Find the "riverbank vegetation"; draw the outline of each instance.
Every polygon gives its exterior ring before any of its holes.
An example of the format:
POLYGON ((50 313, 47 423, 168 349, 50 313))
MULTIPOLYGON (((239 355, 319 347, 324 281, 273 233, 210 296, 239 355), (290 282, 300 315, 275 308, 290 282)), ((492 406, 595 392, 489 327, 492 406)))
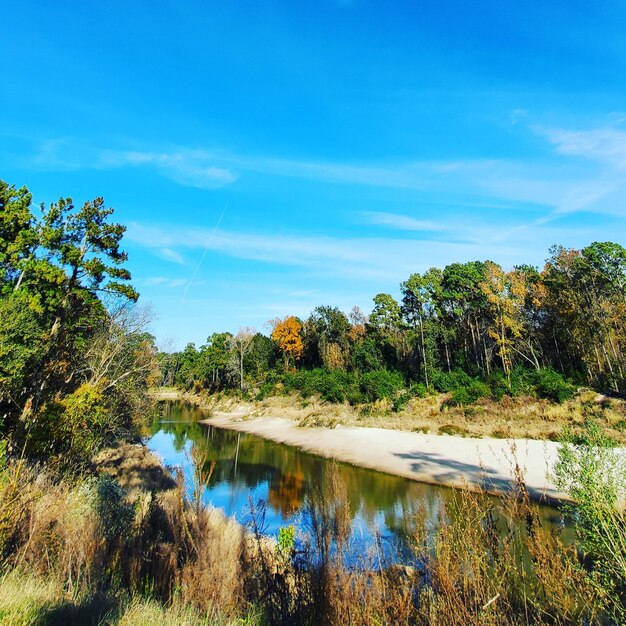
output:
MULTIPOLYGON (((68 198, 36 209, 29 192, 0 181, 0 622, 10 624, 459 624, 601 624, 623 622, 624 556, 610 551, 623 546, 624 516, 606 514, 606 503, 623 503, 624 471, 606 475, 589 463, 589 444, 576 439, 558 472, 585 504, 580 520, 580 548, 564 545, 558 535, 544 529, 522 486, 503 500, 501 512, 495 516, 493 500, 478 494, 458 494, 452 510, 441 506, 435 527, 418 514, 409 565, 387 562, 379 550, 356 561, 351 555, 346 490, 331 470, 307 505, 312 527, 301 535, 285 527, 275 540, 264 536, 264 504, 251 502, 247 530, 201 502, 201 485, 214 469, 198 447, 193 450, 197 479, 191 491, 180 474, 170 475, 137 442, 136 417, 147 410, 145 389, 163 380, 191 388, 224 389, 230 387, 259 397, 282 390, 353 403, 391 402, 394 408, 446 386, 450 409, 486 395, 513 397, 518 381, 530 381, 531 394, 566 401, 578 380, 615 394, 624 392, 619 362, 623 339, 616 287, 621 279, 621 249, 604 243, 578 253, 560 251, 555 258, 574 259, 563 276, 584 277, 585 293, 601 299, 578 315, 576 299, 558 315, 572 315, 567 338, 554 317, 537 321, 530 345, 529 333, 509 324, 508 293, 512 287, 497 292, 498 269, 484 263, 476 297, 482 304, 479 312, 472 299, 439 309, 430 300, 408 317, 409 300, 396 308, 388 298, 377 298, 369 320, 354 311, 350 319, 335 309, 320 306, 309 320, 276 320, 270 338, 244 329, 235 337, 215 334, 203 349, 158 355, 127 271, 121 243, 125 227, 111 221, 112 212, 100 197, 77 208, 68 198), (538 362, 529 369, 520 369, 519 350, 538 362), (549 343, 548 328, 553 328, 554 350, 549 343), (605 513, 597 527, 597 511, 605 513)), ((570 296, 578 298, 580 283, 571 283, 570 296)), ((450 286, 448 267, 441 274, 442 285, 450 286)))
POLYGON ((196 393, 238 394, 245 400, 261 402, 270 397, 290 395, 300 397, 303 409, 315 402, 333 405, 339 421, 350 423, 359 417, 370 424, 372 415, 383 417, 385 424, 435 431, 455 421, 461 434, 558 439, 566 427, 580 427, 588 419, 598 420, 619 442, 626 439, 625 369, 626 333, 626 250, 619 244, 595 242, 579 251, 554 246, 542 270, 524 264, 507 271, 489 260, 458 263, 412 275, 400 285, 401 301, 397 301, 389 294, 377 294, 369 316, 355 308, 348 314, 332 306, 318 306, 304 321, 293 316, 269 321, 269 336, 244 327, 237 334, 213 333, 199 349, 190 343, 181 353, 160 353, 161 383, 196 393))
MULTIPOLYGON (((86 477, 70 482, 23 470, 18 479, 11 468, 2 472, 3 481, 19 480, 11 501, 3 497, 0 506, 4 521, 11 515, 11 550, 5 553, 4 573, 0 579, 0 616, 7 624, 137 624, 141 623, 232 624, 581 624, 622 624, 624 579, 605 576, 605 566, 620 568, 619 560, 594 548, 585 567, 575 547, 564 545, 555 532, 544 527, 522 488, 502 500, 499 508, 484 494, 461 493, 449 504, 441 507, 434 528, 424 509, 417 509, 411 555, 403 566, 386 559, 380 546, 355 558, 347 512, 346 488, 331 468, 306 504, 311 526, 301 534, 286 526, 273 542, 264 536, 264 504, 252 502, 248 531, 187 495, 182 479, 155 492, 138 485, 126 494, 111 477, 86 477)), ((195 449, 198 471, 211 472, 195 449)))

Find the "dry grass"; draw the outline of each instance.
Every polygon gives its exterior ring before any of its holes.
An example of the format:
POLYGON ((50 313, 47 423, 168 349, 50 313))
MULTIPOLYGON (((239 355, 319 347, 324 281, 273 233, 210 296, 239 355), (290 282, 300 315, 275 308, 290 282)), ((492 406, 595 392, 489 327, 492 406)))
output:
POLYGON ((559 624, 602 624, 605 598, 596 580, 581 567, 575 548, 563 546, 559 538, 542 527, 536 510, 523 491, 504 499, 498 525, 493 510, 493 500, 480 493, 461 493, 449 508, 441 506, 438 530, 434 535, 424 510, 418 513, 414 543, 414 567, 396 566, 381 561, 382 555, 377 545, 354 564, 354 558, 346 560, 347 551, 351 550, 349 525, 342 523, 346 506, 345 489, 331 471, 320 490, 311 495, 308 512, 313 522, 309 535, 303 538, 303 548, 291 552, 291 574, 268 567, 260 551, 251 567, 255 593, 264 590, 263 601, 271 624, 326 624, 330 626, 353 624, 513 626, 559 624))
POLYGON ((296 394, 269 397, 260 401, 247 401, 217 394, 185 394, 185 399, 212 413, 232 414, 242 420, 267 416, 291 419, 306 427, 321 427, 332 428, 337 425, 375 427, 445 435, 447 426, 454 424, 455 433, 470 437, 523 438, 542 440, 558 440, 566 428, 574 431, 580 428, 588 417, 593 417, 606 432, 618 442, 626 444, 626 401, 603 396, 595 392, 582 390, 576 397, 561 404, 531 397, 505 398, 498 402, 483 398, 469 406, 447 406, 451 393, 411 399, 403 411, 393 412, 389 401, 379 401, 371 405, 356 406, 323 402, 314 397, 304 400, 296 394))
MULTIPOLYGON (((119 590, 131 595, 148 593, 157 601, 168 603, 176 600, 204 615, 212 615, 210 623, 216 623, 218 606, 220 619, 244 617, 247 605, 243 596, 243 552, 245 545, 242 528, 219 511, 191 505, 186 499, 181 476, 171 489, 154 492, 140 489, 135 477, 137 462, 104 465, 133 488, 129 496, 110 478, 87 477, 73 480, 62 480, 46 474, 41 468, 13 465, 3 472, 4 480, 0 488, 0 545, 3 549, 1 564, 5 570, 17 568, 47 580, 58 581, 64 590, 73 596, 83 596, 98 589, 119 590)), ((150 480, 142 484, 154 485, 154 472, 149 472, 150 480)))
POLYGON ((180 601, 166 608, 156 601, 136 598, 129 605, 116 623, 119 626, 253 626, 259 623, 260 616, 254 611, 240 618, 232 619, 224 618, 219 611, 213 610, 203 612, 180 601))
POLYGON ((111 476, 128 492, 143 492, 162 491, 174 488, 176 485, 170 474, 166 472, 159 459, 142 444, 135 444, 121 443, 117 446, 104 449, 94 456, 93 461, 94 470, 99 473, 111 476))
POLYGON ((49 575, 44 577, 20 570, 15 570, 0 577, 0 623, 7 626, 39 626, 43 624, 49 626, 73 624, 89 624, 107 626, 254 626, 260 623, 260 613, 251 611, 235 619, 227 619, 217 609, 200 610, 178 598, 166 607, 155 599, 137 596, 133 598, 109 596, 72 595, 65 590, 61 581, 49 575))
MULTIPOLYGON (((37 468, 13 466, 2 471, 0 506, 4 570, 16 570, 0 578, 0 622, 9 624, 68 623, 78 616, 109 624, 257 624, 262 620, 250 607, 259 606, 268 624, 341 626, 345 624, 494 625, 601 624, 607 596, 598 579, 581 567, 575 548, 564 546, 559 537, 543 528, 537 510, 529 501, 520 480, 518 491, 503 499, 499 516, 494 515, 493 500, 480 493, 460 493, 451 505, 440 504, 436 533, 424 510, 417 513, 412 568, 385 563, 379 544, 355 563, 350 538, 350 518, 346 487, 332 468, 308 498, 309 531, 300 544, 281 548, 262 535, 262 509, 254 517, 259 520, 251 538, 233 521, 195 501, 188 502, 180 475, 173 489, 155 492, 140 489, 133 483, 133 502, 109 479, 58 480, 37 468)), ((136 462, 106 464, 123 481, 125 472, 135 476, 136 462)))

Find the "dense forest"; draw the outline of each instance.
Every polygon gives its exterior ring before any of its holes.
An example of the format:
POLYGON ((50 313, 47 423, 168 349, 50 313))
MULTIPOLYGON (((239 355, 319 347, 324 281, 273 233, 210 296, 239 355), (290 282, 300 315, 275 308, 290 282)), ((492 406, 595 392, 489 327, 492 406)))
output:
POLYGON ((259 398, 281 389, 320 394, 325 400, 356 404, 390 397, 398 408, 412 396, 432 391, 455 392, 451 402, 462 404, 487 396, 534 394, 560 401, 570 396, 576 385, 586 385, 609 394, 623 395, 626 390, 624 358, 626 347, 626 249, 617 243, 595 242, 580 250, 553 247, 543 269, 521 264, 508 271, 490 260, 458 263, 410 275, 400 286, 400 302, 387 293, 376 294, 369 316, 355 306, 348 315, 333 306, 318 306, 305 321, 292 316, 268 322, 270 337, 245 327, 236 334, 214 332, 199 349, 190 343, 181 353, 160 354, 162 382, 194 390, 255 389, 259 398))

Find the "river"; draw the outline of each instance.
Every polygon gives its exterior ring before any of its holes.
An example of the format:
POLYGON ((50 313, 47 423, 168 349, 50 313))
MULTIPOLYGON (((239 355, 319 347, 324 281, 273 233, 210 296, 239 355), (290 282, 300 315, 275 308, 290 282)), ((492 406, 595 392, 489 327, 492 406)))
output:
MULTIPOLYGON (((439 523, 443 511, 455 510, 453 504, 460 494, 455 489, 423 484, 403 478, 318 457, 289 446, 275 443, 256 436, 199 423, 207 415, 192 405, 177 401, 166 401, 150 425, 147 445, 170 467, 182 470, 189 494, 199 487, 203 503, 218 507, 244 524, 249 524, 254 510, 257 518, 263 517, 262 528, 266 534, 276 536, 281 527, 292 525, 303 534, 310 530, 316 510, 316 495, 324 492, 327 498, 342 495, 337 501, 347 502, 342 515, 349 520, 351 531, 350 541, 355 553, 377 550, 394 561, 408 562, 417 521, 434 531, 439 523)), ((541 505, 540 514, 543 524, 564 528, 564 518, 559 509, 541 505)), ((497 517, 500 500, 493 496, 493 508, 497 517)), ((571 532, 566 526, 564 530, 566 541, 571 532)))

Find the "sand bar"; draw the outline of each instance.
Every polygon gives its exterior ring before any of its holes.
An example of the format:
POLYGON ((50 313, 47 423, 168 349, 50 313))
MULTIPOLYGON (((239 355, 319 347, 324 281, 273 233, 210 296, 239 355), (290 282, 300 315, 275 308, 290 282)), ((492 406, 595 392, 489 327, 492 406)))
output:
POLYGON ((470 489, 482 488, 491 493, 500 494, 509 491, 515 483, 516 463, 524 474, 524 481, 531 497, 536 500, 557 501, 569 499, 564 493, 558 491, 549 477, 556 460, 559 443, 524 439, 471 438, 443 435, 434 435, 375 428, 337 426, 333 428, 316 428, 300 427, 292 420, 276 417, 243 418, 239 413, 217 413, 202 423, 254 434, 276 442, 291 445, 318 455, 427 483, 470 489))

